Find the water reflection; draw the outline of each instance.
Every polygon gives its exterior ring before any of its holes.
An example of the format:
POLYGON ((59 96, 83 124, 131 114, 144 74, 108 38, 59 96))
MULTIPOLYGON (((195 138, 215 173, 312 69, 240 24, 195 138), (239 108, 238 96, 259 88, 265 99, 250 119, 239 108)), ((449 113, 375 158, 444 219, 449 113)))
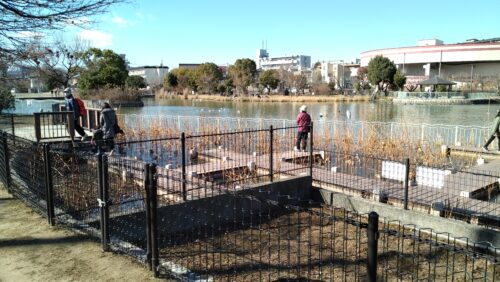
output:
MULTIPOLYGON (((325 102, 319 103, 307 103, 308 111, 315 121, 347 120, 349 111, 351 121, 372 121, 418 123, 463 125, 488 126, 500 105, 410 105, 394 104, 385 100, 378 102, 344 103, 325 102)), ((160 114, 169 115, 202 116, 241 117, 264 118, 295 119, 302 103, 293 102, 287 103, 253 102, 231 102, 159 99, 145 99, 145 106, 141 108, 123 108, 120 113, 129 113, 155 115, 160 114)))
MULTIPOLYGON (((344 103, 327 102, 317 103, 307 103, 308 111, 315 121, 347 120, 356 121, 370 121, 416 123, 463 125, 480 126, 488 126, 500 105, 496 104, 490 105, 410 105, 394 104, 388 101, 380 101, 376 102, 344 103)), ((189 116, 222 117, 261 118, 295 119, 302 104, 298 102, 282 103, 260 102, 235 102, 160 99, 148 98, 144 100, 146 106, 139 108, 121 108, 119 113, 130 114, 189 116)), ((15 113, 29 114, 40 111, 51 111, 54 104, 63 102, 59 100, 16 100, 16 106, 15 113)))

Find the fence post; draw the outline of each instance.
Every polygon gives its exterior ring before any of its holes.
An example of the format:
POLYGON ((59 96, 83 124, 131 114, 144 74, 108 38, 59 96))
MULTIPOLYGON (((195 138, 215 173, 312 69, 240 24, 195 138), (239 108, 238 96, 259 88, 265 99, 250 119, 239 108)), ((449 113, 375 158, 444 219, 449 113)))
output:
POLYGON ((12 135, 15 136, 15 127, 14 118, 14 114, 12 114, 10 115, 11 119, 11 125, 12 135))
POLYGON ((457 125, 455 128, 455 132, 454 145, 456 145, 458 141, 458 133, 459 129, 457 125))
POLYGON ((151 208, 150 181, 149 183, 150 177, 150 164, 144 162, 144 185, 146 197, 145 203, 146 225, 147 247, 146 259, 146 263, 148 266, 149 270, 152 270, 151 258, 152 252, 152 248, 151 244, 152 240, 151 233, 151 208))
POLYGON ((42 146, 43 148, 44 163, 45 175, 46 199, 48 224, 49 222, 50 226, 55 224, 55 216, 53 198, 53 188, 51 168, 50 147, 49 143, 42 146))
POLYGON ((369 213, 368 220, 367 236, 368 240, 367 264, 368 281, 373 282, 377 282, 377 260, 378 234, 379 236, 378 229, 379 215, 373 211, 369 213))
POLYGON ((408 196, 409 182, 409 178, 410 162, 409 158, 406 158, 405 161, 405 172, 404 191, 404 209, 407 210, 408 210, 408 196))
POLYGON ((98 152, 98 167, 99 189, 99 199, 97 199, 99 204, 101 217, 100 219, 101 235, 101 240, 103 251, 109 251, 109 234, 108 230, 109 214, 108 200, 109 196, 108 191, 109 186, 108 179, 108 161, 107 157, 102 152, 98 152))
POLYGON ((11 182, 10 167, 9 155, 8 140, 7 133, 5 132, 2 133, 3 148, 3 152, 5 172, 6 173, 5 177, 6 183, 5 182, 7 190, 10 191, 11 182))
POLYGON ((35 135, 37 142, 40 141, 41 137, 41 126, 40 117, 40 113, 33 113, 34 117, 34 123, 35 135))
POLYGON ((151 241, 152 257, 151 262, 153 270, 154 277, 158 277, 159 271, 159 259, 158 236, 157 211, 157 193, 156 170, 156 165, 151 163, 150 168, 149 176, 150 198, 151 199, 150 206, 151 230, 151 241))
POLYGON ((71 112, 69 112, 67 116, 68 128, 69 133, 71 140, 74 140, 75 134, 75 127, 74 114, 71 110, 71 112))
POLYGON ((182 180, 182 190, 183 200, 185 201, 187 200, 186 181, 187 183, 186 176, 186 151, 185 138, 185 134, 183 131, 181 134, 181 146, 182 166, 181 171, 182 169, 182 176, 181 174, 182 180))
POLYGON ((270 125, 269 132, 269 139, 270 143, 269 150, 270 148, 269 157, 269 172, 270 182, 273 182, 274 175, 273 166, 273 154, 274 150, 273 145, 273 127, 274 126, 270 125))
POLYGON ((310 129, 310 146, 309 167, 310 171, 309 172, 312 179, 313 173, 313 162, 314 164, 313 157, 313 136, 314 138, 313 129, 313 123, 311 120, 310 129))

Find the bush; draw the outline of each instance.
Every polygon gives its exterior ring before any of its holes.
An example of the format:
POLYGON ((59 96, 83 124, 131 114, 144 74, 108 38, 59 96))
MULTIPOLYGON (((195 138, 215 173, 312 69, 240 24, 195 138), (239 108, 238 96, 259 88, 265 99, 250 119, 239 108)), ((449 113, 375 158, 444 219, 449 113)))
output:
POLYGON ((3 88, 0 88, 0 113, 4 110, 11 109, 15 107, 15 99, 11 92, 7 89, 3 88))
POLYGON ((446 92, 448 91, 448 87, 445 85, 439 85, 436 87, 436 91, 439 92, 446 92))
POLYGON ((115 88, 105 88, 103 89, 93 90, 89 90, 85 91, 85 95, 81 95, 81 93, 77 92, 82 98, 86 99, 105 100, 109 100, 110 102, 125 101, 137 101, 141 100, 141 92, 136 89, 125 88, 127 89, 115 88))

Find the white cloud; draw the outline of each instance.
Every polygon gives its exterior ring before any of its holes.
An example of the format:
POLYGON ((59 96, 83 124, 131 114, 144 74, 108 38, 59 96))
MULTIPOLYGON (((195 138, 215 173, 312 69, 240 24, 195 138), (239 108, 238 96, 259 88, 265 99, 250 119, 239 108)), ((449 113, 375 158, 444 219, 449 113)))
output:
POLYGON ((128 23, 129 22, 125 19, 121 17, 117 16, 116 16, 112 18, 112 22, 120 25, 124 25, 128 23))
POLYGON ((111 46, 112 44, 113 35, 109 33, 104 32, 97 30, 84 30, 79 33, 80 37, 85 40, 89 42, 91 46, 97 47, 99 48, 103 48, 111 46))

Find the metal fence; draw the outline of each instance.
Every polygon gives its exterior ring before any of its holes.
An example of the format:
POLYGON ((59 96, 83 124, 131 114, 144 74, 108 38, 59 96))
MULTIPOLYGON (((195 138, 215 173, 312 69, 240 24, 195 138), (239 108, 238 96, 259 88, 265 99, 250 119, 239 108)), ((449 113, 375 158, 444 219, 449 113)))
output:
MULTIPOLYGON (((340 138, 342 136, 350 136, 354 142, 362 142, 367 136, 376 136, 380 139, 396 139, 437 144, 468 146, 479 148, 489 137, 488 127, 433 124, 418 124, 390 122, 345 121, 337 120, 329 121, 321 119, 315 122, 315 132, 317 136, 325 135, 326 139, 340 138)), ((178 132, 188 132, 196 134, 261 129, 268 129, 271 125, 276 128, 292 127, 296 125, 295 120, 221 117, 181 116, 155 115, 156 116, 126 114, 128 115, 118 115, 119 122, 127 131, 127 135, 133 138, 151 139, 164 138, 178 132)), ((2 114, 0 118, 0 128, 4 131, 35 140, 35 135, 34 131, 35 123, 32 115, 24 115, 2 114)), ((98 125, 99 111, 92 109, 88 109, 88 114, 81 121, 84 128, 95 129, 98 125)))
POLYGON ((71 143, 43 145, 2 133, 0 140, 0 180, 15 196, 41 211, 51 224, 71 225, 100 239, 104 250, 118 250, 145 262, 156 275, 184 280, 279 281, 297 280, 363 281, 388 280, 474 280, 491 281, 500 280, 497 249, 489 253, 475 244, 463 244, 464 238, 455 240, 448 234, 441 234, 409 224, 378 219, 376 214, 358 214, 311 199, 311 180, 327 182, 328 173, 345 173, 344 186, 363 186, 372 191, 373 179, 401 186, 401 179, 388 181, 376 176, 381 173, 387 179, 387 172, 378 172, 383 161, 358 161, 355 156, 335 156, 314 150, 300 152, 293 150, 296 127, 274 128, 264 130, 225 132, 210 134, 187 135, 147 141, 117 142, 115 150, 121 150, 123 155, 104 154, 91 147, 73 147, 71 143), (370 176, 372 180, 358 180, 370 176))
POLYGON ((368 156, 357 153, 344 153, 336 151, 324 151, 324 158, 316 161, 313 167, 313 180, 318 186, 349 195, 372 199, 380 202, 398 206, 406 209, 419 210, 428 213, 435 213, 444 217, 462 219, 474 223, 499 229, 500 211, 500 172, 483 170, 477 167, 458 169, 451 166, 431 166, 417 162, 410 162, 410 159, 394 160, 368 156))
MULTIPOLYGON (((331 138, 342 136, 352 136, 354 141, 361 142, 368 136, 377 136, 381 139, 403 139, 415 142, 425 142, 436 144, 470 146, 478 148, 483 145, 489 135, 487 127, 453 125, 433 124, 420 124, 389 122, 345 121, 337 120, 329 121, 320 119, 315 122, 315 135, 320 136, 326 134, 331 138)), ((219 132, 256 129, 268 129, 272 124, 275 128, 296 126, 295 120, 277 119, 219 117, 185 116, 151 115, 119 115, 120 124, 130 132, 148 139, 152 139, 165 136, 175 131, 180 131, 197 133, 210 132, 219 132)))

